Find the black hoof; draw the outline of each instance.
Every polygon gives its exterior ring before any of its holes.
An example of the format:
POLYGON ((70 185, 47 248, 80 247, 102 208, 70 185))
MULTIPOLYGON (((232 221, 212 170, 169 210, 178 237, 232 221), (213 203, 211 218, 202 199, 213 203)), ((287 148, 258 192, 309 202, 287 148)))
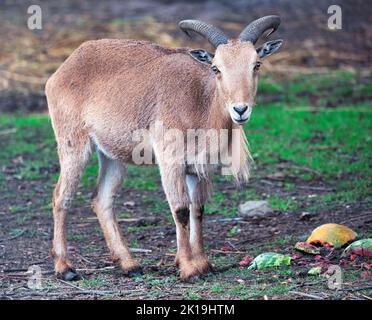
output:
POLYGON ((75 270, 71 268, 68 269, 61 273, 57 273, 57 278, 66 281, 77 281, 81 279, 81 277, 77 274, 75 270))
POLYGON ((143 270, 141 266, 138 266, 133 269, 126 272, 125 273, 126 276, 131 277, 138 277, 144 275, 143 270))
POLYGON ((193 284, 200 280, 201 278, 202 280, 202 275, 200 274, 196 274, 198 275, 193 275, 181 281, 185 283, 193 284))

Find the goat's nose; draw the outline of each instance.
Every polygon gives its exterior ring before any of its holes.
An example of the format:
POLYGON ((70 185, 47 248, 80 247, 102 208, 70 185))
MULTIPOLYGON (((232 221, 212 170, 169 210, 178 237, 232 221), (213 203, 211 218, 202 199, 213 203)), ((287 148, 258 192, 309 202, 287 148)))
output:
POLYGON ((239 105, 241 106, 237 106, 233 107, 234 111, 240 115, 240 116, 244 114, 244 112, 249 108, 245 105, 239 105))

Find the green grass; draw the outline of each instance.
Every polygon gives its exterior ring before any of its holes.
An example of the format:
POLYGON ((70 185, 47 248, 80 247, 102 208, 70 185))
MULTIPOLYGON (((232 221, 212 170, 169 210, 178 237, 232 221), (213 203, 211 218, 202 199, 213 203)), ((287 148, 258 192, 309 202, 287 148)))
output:
MULTIPOLYGON (((287 81, 279 81, 269 77, 261 79, 258 97, 277 96, 278 101, 264 104, 258 103, 254 110, 251 120, 245 128, 255 162, 252 176, 285 171, 298 178, 298 183, 310 181, 320 175, 321 179, 335 188, 335 192, 329 192, 312 201, 309 207, 316 208, 322 205, 330 207, 364 200, 371 196, 371 160, 372 140, 371 136, 372 122, 371 104, 367 100, 371 95, 371 84, 358 81, 360 75, 350 72, 336 72, 324 75, 298 75, 287 81), (362 102, 355 104, 338 104, 336 108, 326 108, 309 102, 309 94, 330 101, 344 97, 344 101, 348 102, 347 96, 359 97, 362 102), (284 163, 289 165, 287 170, 277 166, 284 163)), ((45 115, 12 115, 2 114, 0 118, 0 132, 12 130, 0 139, 0 168, 11 167, 17 179, 28 181, 43 181, 46 190, 50 191, 58 176, 58 161, 55 142, 49 118, 45 115)), ((157 167, 140 167, 130 166, 123 187, 143 193, 143 202, 156 214, 170 213, 164 194, 160 200, 159 193, 153 193, 161 188, 159 172, 157 167)), ((236 205, 245 201, 263 198, 255 189, 247 187, 227 194, 216 188, 211 201, 206 206, 205 214, 218 214, 228 217, 233 217, 237 215, 236 205)), ((292 212, 299 209, 301 199, 293 199, 290 194, 296 191, 296 183, 285 182, 284 188, 287 194, 270 194, 266 196, 275 210, 292 212)), ((82 178, 82 185, 85 190, 92 190, 96 182, 98 170, 97 157, 94 155, 82 178)), ((0 170, 0 189, 4 198, 15 199, 16 194, 6 193, 7 187, 4 177, 4 172, 0 170)), ((217 176, 214 180, 218 184, 232 183, 229 178, 217 176)), ((23 212, 22 206, 13 205, 9 210, 14 213, 23 212)), ((50 208, 49 202, 41 204, 45 210, 50 208)))
POLYGON ((75 242, 73 241, 77 242, 80 242, 86 240, 86 236, 85 235, 77 234, 68 234, 67 236, 67 240, 70 241, 75 242))
POLYGON ((269 202, 272 208, 280 211, 284 211, 286 212, 290 211, 294 211, 298 208, 298 204, 294 199, 290 198, 286 198, 284 199, 275 195, 274 195, 269 198, 269 202))
POLYGON ((84 279, 80 281, 79 282, 80 286, 87 289, 98 289, 106 284, 106 280, 103 278, 99 276, 92 279, 84 279))
POLYGON ((190 300, 200 300, 202 298, 201 294, 198 293, 191 289, 190 289, 186 290, 186 291, 184 295, 184 298, 190 300))

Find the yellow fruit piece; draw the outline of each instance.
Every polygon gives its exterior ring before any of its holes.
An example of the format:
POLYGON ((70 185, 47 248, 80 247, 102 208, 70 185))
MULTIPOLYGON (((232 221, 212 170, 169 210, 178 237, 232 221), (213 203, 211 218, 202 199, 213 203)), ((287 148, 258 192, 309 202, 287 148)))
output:
POLYGON ((323 245, 328 244, 333 246, 336 248, 342 247, 344 245, 356 239, 357 235, 354 231, 347 227, 339 224, 329 223, 330 224, 325 224, 318 227, 314 229, 312 233, 306 242, 310 244, 319 244, 323 245))

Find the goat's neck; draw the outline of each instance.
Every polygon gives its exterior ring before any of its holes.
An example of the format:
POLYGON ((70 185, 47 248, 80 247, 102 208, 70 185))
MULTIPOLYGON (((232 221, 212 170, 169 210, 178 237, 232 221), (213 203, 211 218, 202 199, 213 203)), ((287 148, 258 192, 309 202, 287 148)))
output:
POLYGON ((207 128, 220 129, 225 129, 232 130, 233 124, 230 115, 226 111, 223 99, 219 93, 216 86, 215 79, 209 79, 207 86, 208 86, 209 99, 209 107, 207 110, 208 114, 207 119, 207 128))
POLYGON ((246 137, 242 126, 235 124, 226 110, 224 102, 217 89, 215 83, 215 79, 212 79, 210 84, 210 102, 208 110, 209 111, 207 124, 208 128, 220 130, 221 129, 227 129, 229 133, 228 146, 228 150, 232 153, 231 173, 237 181, 248 181, 251 157, 248 149, 246 137))

